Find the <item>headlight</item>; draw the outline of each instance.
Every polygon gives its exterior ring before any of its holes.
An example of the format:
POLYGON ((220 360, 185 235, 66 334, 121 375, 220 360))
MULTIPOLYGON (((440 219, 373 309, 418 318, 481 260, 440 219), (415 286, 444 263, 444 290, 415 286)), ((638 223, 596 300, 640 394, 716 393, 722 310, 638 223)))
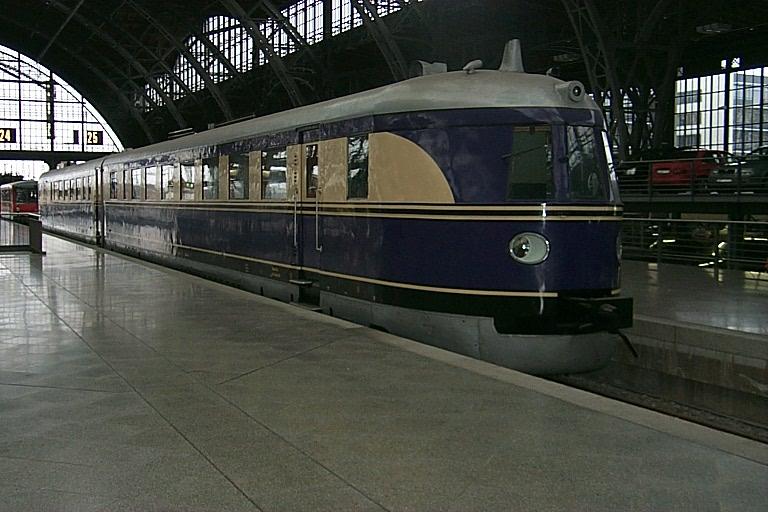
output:
POLYGON ((509 250, 510 254, 516 261, 527 264, 537 264, 543 262, 548 257, 550 248, 548 239, 536 233, 525 232, 517 235, 509 242, 509 250))

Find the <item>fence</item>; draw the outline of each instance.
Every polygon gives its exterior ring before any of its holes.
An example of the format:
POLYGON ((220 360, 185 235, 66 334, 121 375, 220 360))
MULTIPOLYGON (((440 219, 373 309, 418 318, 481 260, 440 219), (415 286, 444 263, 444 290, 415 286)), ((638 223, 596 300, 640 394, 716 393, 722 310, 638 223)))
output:
POLYGON ((721 269, 732 269, 756 272, 758 278, 768 279, 768 222, 717 221, 703 220, 685 220, 654 218, 644 219, 624 218, 622 232, 623 258, 647 261, 688 264, 713 269, 716 276, 721 269))
POLYGON ((768 195, 768 159, 754 162, 738 162, 725 164, 715 161, 713 157, 632 161, 620 162, 616 168, 620 192, 625 196, 646 196, 653 197, 672 196, 711 197, 723 196, 739 198, 745 196, 768 195))

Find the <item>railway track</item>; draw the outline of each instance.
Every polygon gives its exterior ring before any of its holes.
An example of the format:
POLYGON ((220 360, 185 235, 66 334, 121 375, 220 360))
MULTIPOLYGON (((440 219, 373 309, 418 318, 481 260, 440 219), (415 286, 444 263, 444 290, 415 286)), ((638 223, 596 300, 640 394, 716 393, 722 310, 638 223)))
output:
POLYGON ((763 443, 768 443, 768 422, 764 422, 763 418, 768 412, 768 399, 742 393, 728 392, 724 403, 722 393, 702 392, 699 386, 678 378, 663 376, 664 385, 659 386, 659 375, 654 372, 636 372, 632 379, 628 379, 616 376, 614 371, 601 371, 576 375, 560 375, 549 378, 554 381, 573 387, 642 407, 763 443), (680 387, 698 387, 696 400, 687 398, 680 393, 680 387), (652 390, 641 383, 643 374, 655 382, 652 390), (738 407, 732 407, 735 401, 741 402, 738 407), (725 408, 732 409, 726 412, 725 408))

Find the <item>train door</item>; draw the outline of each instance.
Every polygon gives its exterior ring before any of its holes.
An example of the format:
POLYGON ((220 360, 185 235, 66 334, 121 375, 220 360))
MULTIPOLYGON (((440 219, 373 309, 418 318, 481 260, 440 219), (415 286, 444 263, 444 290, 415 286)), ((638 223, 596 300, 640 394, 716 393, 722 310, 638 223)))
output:
POLYGON ((89 180, 94 180, 93 187, 91 187, 91 200, 93 208, 93 219, 95 230, 96 241, 97 245, 104 246, 105 221, 104 184, 104 161, 102 160, 101 164, 95 168, 93 173, 89 180))
POLYGON ((295 154, 298 160, 293 177, 296 189, 294 210, 295 214, 297 241, 296 245, 297 253, 297 264, 299 268, 296 283, 301 286, 300 301, 311 304, 319 304, 319 287, 317 281, 317 274, 311 270, 321 268, 322 242, 322 225, 320 212, 321 190, 319 186, 320 181, 320 171, 318 163, 318 142, 309 142, 317 139, 319 135, 317 127, 300 130, 298 139, 299 143, 295 154))

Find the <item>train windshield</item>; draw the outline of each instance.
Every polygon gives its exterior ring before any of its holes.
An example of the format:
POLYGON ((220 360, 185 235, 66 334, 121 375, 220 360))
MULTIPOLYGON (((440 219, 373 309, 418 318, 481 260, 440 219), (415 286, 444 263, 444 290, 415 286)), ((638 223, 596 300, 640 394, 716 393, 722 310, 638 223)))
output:
POLYGON ((575 126, 567 126, 566 130, 565 159, 567 163, 569 198, 579 200, 603 200, 608 199, 609 190, 608 181, 608 175, 603 159, 605 158, 601 131, 593 127, 575 126))
POLYGON ((507 168, 506 200, 510 201, 523 200, 543 201, 552 199, 586 201, 604 201, 609 199, 611 187, 606 157, 604 131, 590 126, 535 125, 513 128, 512 151, 502 156, 507 168))
POLYGON ((550 126, 527 126, 514 128, 512 149, 511 153, 504 155, 503 159, 507 162, 508 171, 507 178, 507 200, 540 200, 552 197, 554 189, 552 175, 553 169, 552 146, 552 134, 550 126))

